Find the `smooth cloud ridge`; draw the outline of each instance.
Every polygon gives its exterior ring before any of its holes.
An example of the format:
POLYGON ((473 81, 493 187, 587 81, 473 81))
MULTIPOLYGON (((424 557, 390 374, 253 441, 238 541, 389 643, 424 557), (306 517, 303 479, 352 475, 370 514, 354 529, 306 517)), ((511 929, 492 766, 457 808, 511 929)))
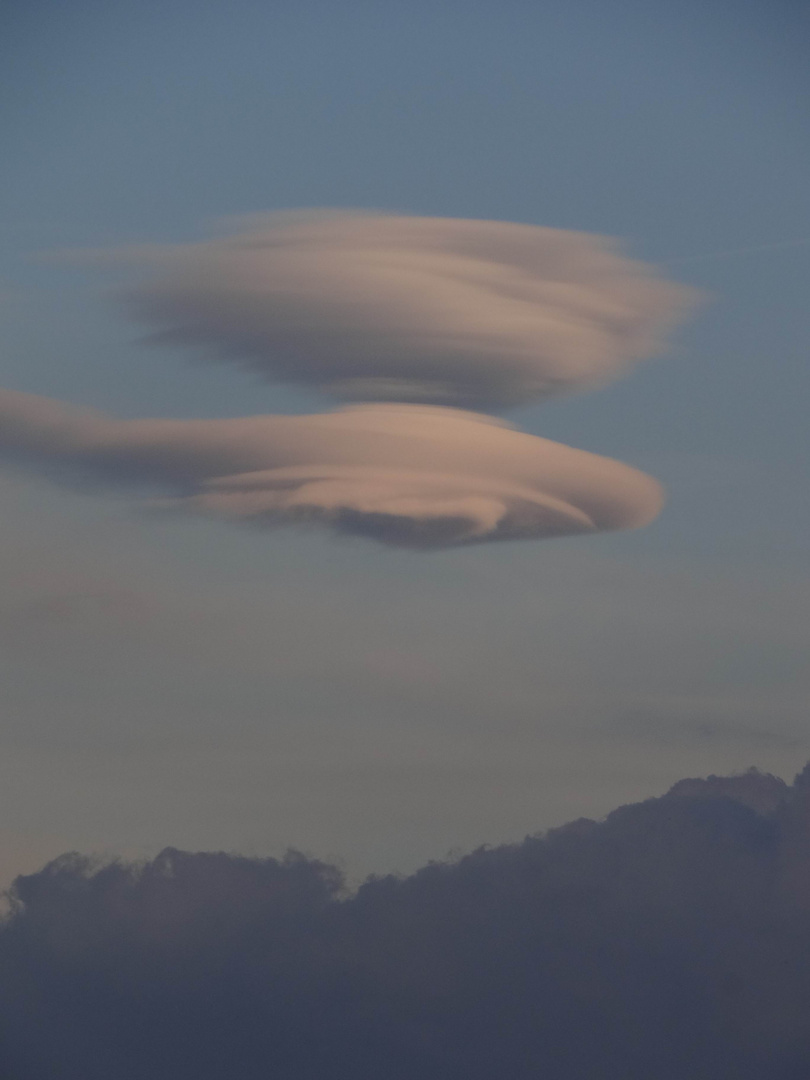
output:
POLYGON ((325 414, 182 420, 119 420, 52 400, 11 391, 0 391, 0 454, 63 480, 82 478, 120 485, 143 485, 168 493, 160 504, 260 524, 314 523, 402 547, 433 548, 497 539, 531 539, 643 526, 657 514, 662 502, 661 489, 655 480, 622 463, 515 430, 504 422, 477 414, 442 407, 386 404, 353 406, 325 414))
POLYGON ((664 333, 694 301, 694 290, 659 279, 651 267, 616 254, 609 240, 584 233, 505 222, 322 211, 257 215, 245 220, 245 232, 200 243, 147 246, 120 253, 155 269, 157 275, 126 294, 135 316, 162 329, 159 341, 204 346, 219 359, 237 361, 272 380, 310 386, 347 401, 403 401, 491 409, 598 386, 620 375, 629 365, 660 350, 664 333))

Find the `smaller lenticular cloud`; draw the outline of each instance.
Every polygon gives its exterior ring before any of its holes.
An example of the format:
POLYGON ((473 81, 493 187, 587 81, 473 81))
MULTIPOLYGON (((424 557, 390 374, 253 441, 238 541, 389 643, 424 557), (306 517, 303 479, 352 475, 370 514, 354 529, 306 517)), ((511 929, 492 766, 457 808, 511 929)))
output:
POLYGON ((265 416, 204 420, 119 420, 32 395, 0 390, 0 454, 63 480, 79 477, 118 486, 136 485, 164 493, 163 505, 269 526, 308 523, 402 547, 429 549, 499 539, 532 539, 641 526, 656 516, 663 498, 655 480, 622 463, 521 432, 487 416, 434 406, 362 405, 309 416, 265 416))
POLYGON ((252 216, 241 234, 200 243, 150 246, 123 254, 154 268, 155 276, 127 294, 135 316, 161 329, 158 340, 202 346, 219 359, 241 363, 271 380, 308 385, 345 401, 406 401, 489 410, 600 385, 622 374, 629 365, 660 350, 664 333, 694 301, 694 291, 658 278, 652 268, 616 254, 607 239, 583 233, 503 222, 322 211, 252 216))

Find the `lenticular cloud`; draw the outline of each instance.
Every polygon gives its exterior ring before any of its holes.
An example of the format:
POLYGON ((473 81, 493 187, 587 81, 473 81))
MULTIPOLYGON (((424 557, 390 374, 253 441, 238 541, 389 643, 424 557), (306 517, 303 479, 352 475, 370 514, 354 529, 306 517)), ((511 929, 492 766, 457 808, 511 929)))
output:
POLYGON ((338 212, 263 215, 249 219, 240 234, 193 244, 146 247, 132 254, 154 273, 127 296, 135 316, 159 328, 159 340, 200 346, 218 358, 239 362, 272 380, 308 385, 347 401, 408 401, 484 409, 497 408, 603 384, 660 348, 663 334, 691 302, 692 291, 658 278, 650 267, 617 254, 605 238, 569 231, 502 222, 338 212))
POLYGON ((652 519, 661 507, 661 491, 656 481, 619 462, 514 430, 500 420, 455 409, 408 405, 364 405, 309 416, 267 416, 206 420, 118 420, 36 396, 0 391, 0 454, 65 479, 75 477, 166 493, 161 504, 260 525, 319 524, 340 532, 367 536, 395 546, 427 549, 497 539, 540 538, 640 526, 652 519))
POLYGON ((263 525, 313 524, 403 547, 428 549, 493 540, 548 537, 641 526, 656 516, 663 498, 658 483, 627 465, 524 433, 479 412, 604 383, 661 346, 662 334, 690 302, 692 291, 657 278, 651 268, 618 255, 604 238, 560 230, 495 222, 337 212, 254 216, 238 235, 195 244, 151 246, 121 253, 150 268, 146 280, 126 294, 136 315, 160 328, 160 340, 200 344, 216 356, 255 368, 270 380, 302 384, 359 404, 316 415, 199 420, 119 420, 32 395, 0 390, 0 455, 57 479, 142 487, 153 504, 263 525))

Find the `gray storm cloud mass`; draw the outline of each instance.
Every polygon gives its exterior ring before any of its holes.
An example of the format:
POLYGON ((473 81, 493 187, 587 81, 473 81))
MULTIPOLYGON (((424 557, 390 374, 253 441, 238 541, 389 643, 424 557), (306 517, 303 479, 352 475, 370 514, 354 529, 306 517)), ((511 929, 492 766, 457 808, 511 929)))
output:
POLYGON ((159 341, 201 345, 220 359, 239 362, 273 380, 303 384, 348 401, 407 401, 487 410, 601 385, 660 349, 664 333, 694 301, 694 291, 658 278, 651 267, 616 254, 610 240, 584 233, 505 222, 322 211, 257 215, 245 220, 243 233, 199 243, 148 246, 122 254, 153 269, 155 276, 126 293, 135 316, 159 328, 159 341))
POLYGON ((399 404, 357 405, 322 414, 189 420, 121 420, 32 395, 3 390, 0 394, 0 454, 66 482, 81 478, 166 492, 165 505, 258 524, 315 523, 402 547, 431 548, 495 539, 539 538, 641 526, 656 516, 663 498, 655 480, 622 463, 515 430, 500 420, 451 408, 399 404))

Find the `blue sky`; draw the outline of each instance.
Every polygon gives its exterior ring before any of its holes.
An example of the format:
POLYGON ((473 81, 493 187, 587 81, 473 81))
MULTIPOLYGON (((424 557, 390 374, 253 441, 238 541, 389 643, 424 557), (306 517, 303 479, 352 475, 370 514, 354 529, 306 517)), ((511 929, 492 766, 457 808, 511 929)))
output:
POLYGON ((314 394, 278 388, 238 371, 198 364, 191 350, 145 347, 97 269, 40 254, 64 249, 192 240, 225 228, 220 219, 256 211, 327 206, 522 222, 606 234, 706 295, 703 305, 665 353, 603 391, 516 410, 509 417, 531 432, 639 465, 666 483, 669 507, 648 530, 613 536, 415 556, 317 535, 251 533, 208 522, 152 519, 123 502, 4 473, 3 569, 6 812, 0 866, 7 877, 67 848, 147 852, 169 844, 275 853, 288 843, 344 859, 353 871, 410 867, 449 848, 507 839, 659 790, 686 772, 726 771, 753 763, 789 773, 805 759, 808 525, 806 404, 810 235, 807 15, 798 4, 530 3, 149 3, 12 5, 3 37, 2 309, 5 340, 0 385, 134 416, 214 417, 327 408, 314 394))

